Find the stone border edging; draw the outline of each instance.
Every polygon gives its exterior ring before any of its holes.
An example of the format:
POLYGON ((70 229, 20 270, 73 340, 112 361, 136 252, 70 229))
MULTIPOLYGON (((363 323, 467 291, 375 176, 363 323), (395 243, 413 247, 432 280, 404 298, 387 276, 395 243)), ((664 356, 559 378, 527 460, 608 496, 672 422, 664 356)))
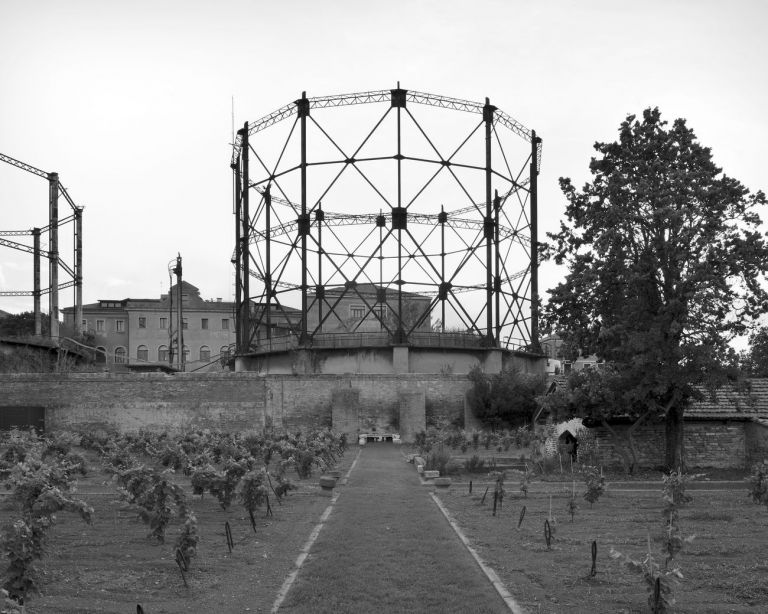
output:
MULTIPOLYGON (((277 612, 285 599, 301 568, 327 520, 341 492, 337 490, 333 495, 329 504, 321 516, 319 521, 310 534, 307 540, 301 549, 299 554, 295 562, 295 567, 289 574, 284 581, 279 591, 270 611, 273 614, 277 612)), ((362 448, 358 448, 358 452, 356 457, 345 476, 343 482, 346 483, 360 456, 362 448)))
POLYGON ((469 542, 468 538, 462 532, 448 510, 434 493, 430 493, 431 497, 456 534, 467 550, 472 556, 482 571, 494 587, 499 595, 513 614, 527 614, 527 612, 519 605, 498 576, 495 571, 484 563, 469 542))

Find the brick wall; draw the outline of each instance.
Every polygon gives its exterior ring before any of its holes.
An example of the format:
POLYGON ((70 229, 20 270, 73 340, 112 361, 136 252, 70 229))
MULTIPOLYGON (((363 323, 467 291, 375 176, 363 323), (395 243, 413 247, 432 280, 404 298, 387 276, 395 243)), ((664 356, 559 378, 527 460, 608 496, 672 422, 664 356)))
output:
POLYGON ((281 375, 260 376, 254 373, 235 373, 130 374, 122 373, 54 374, 0 374, 0 413, 4 407, 38 405, 46 408, 46 429, 74 429, 111 428, 128 431, 143 428, 178 430, 190 428, 204 428, 234 430, 272 428, 293 430, 331 426, 333 391, 345 388, 358 388, 361 415, 374 422, 389 421, 400 412, 400 392, 404 390, 424 390, 426 421, 450 421, 463 413, 463 399, 470 382, 463 375, 307 375, 303 376, 281 375))
MULTIPOLYGON (((746 461, 746 447, 745 422, 737 421, 690 421, 685 423, 684 432, 684 442, 686 459, 689 467, 736 468, 744 468, 746 461)), ((665 456, 665 424, 657 422, 641 426, 637 431, 634 438, 636 446, 638 461, 641 467, 652 468, 663 464, 665 456)), ((616 451, 613 437, 602 427, 593 428, 598 440, 599 454, 602 463, 607 466, 621 464, 621 457, 616 451)), ((622 437, 627 427, 616 424, 615 429, 622 437)))
POLYGON ((169 375, 156 373, 140 374, 88 373, 84 374, 34 374, 0 375, 0 408, 17 404, 36 404, 46 408, 46 428, 52 430, 74 428, 113 428, 121 430, 136 430, 140 428, 167 429, 208 428, 235 430, 250 428, 262 429, 264 422, 264 381, 249 374, 206 374, 190 373, 169 375))
POLYGON ((768 425, 754 422, 746 424, 746 451, 748 467, 768 459, 768 425))

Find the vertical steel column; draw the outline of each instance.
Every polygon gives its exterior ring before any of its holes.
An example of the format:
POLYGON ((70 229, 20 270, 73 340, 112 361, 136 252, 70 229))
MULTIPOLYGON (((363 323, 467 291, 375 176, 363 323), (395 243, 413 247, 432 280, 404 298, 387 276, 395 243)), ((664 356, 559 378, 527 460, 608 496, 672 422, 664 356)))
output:
POLYGON ((445 281, 445 223, 447 220, 447 216, 444 210, 444 207, 441 203, 441 211, 439 217, 439 222, 441 226, 441 267, 440 286, 441 308, 441 332, 445 333, 445 319, 446 315, 445 308, 445 304, 447 297, 447 293, 444 288, 445 281))
MULTIPOLYGON (((398 325, 396 332, 396 343, 405 343, 405 328, 403 322, 403 312, 402 287, 403 283, 402 274, 402 228, 398 225, 397 234, 398 256, 398 325)), ((397 106, 397 206, 399 211, 402 206, 402 164, 401 141, 401 106, 397 106)))
POLYGON ((248 125, 246 121, 244 127, 238 132, 241 136, 242 150, 242 164, 241 179, 242 183, 241 194, 242 199, 241 224, 241 238, 242 242, 241 253, 242 262, 241 267, 243 294, 239 313, 241 338, 240 343, 240 353, 247 353, 250 349, 250 335, 251 331, 250 314, 250 297, 249 282, 250 274, 249 267, 250 261, 249 248, 250 224, 249 201, 249 146, 248 125))
POLYGON ((318 202, 318 209, 316 214, 318 241, 318 279, 317 281, 318 287, 315 294, 315 300, 318 306, 318 324, 323 321, 323 311, 322 306, 324 299, 324 289, 320 290, 323 286, 322 275, 322 260, 323 256, 322 241, 322 223, 324 220, 324 213, 322 209, 322 204, 318 202))
POLYGON ((240 168, 241 158, 239 154, 235 162, 231 166, 233 171, 234 191, 235 238, 235 257, 234 261, 235 269, 235 314, 232 313, 235 324, 235 353, 238 354, 242 352, 241 339, 241 322, 239 316, 242 302, 241 273, 241 240, 240 229, 241 207, 241 183, 240 168))
POLYGON ((271 308, 273 291, 271 261, 271 189, 269 183, 263 195, 264 200, 265 222, 265 263, 266 269, 264 283, 265 283, 266 303, 266 318, 265 322, 266 328, 266 336, 270 350, 271 346, 271 308))
POLYGON ((42 336, 41 300, 41 278, 40 247, 40 228, 33 228, 32 232, 33 236, 34 277, 33 296, 34 330, 35 336, 42 336))
POLYGON ((75 238, 74 254, 75 264, 74 270, 75 276, 75 330, 82 333, 83 306, 82 299, 83 270, 82 225, 82 207, 75 208, 75 238))
POLYGON ((494 285, 495 307, 495 334, 497 343, 501 346, 501 329, 500 306, 501 283, 500 272, 500 238, 499 223, 501 200, 498 194, 498 190, 495 190, 494 201, 494 228, 495 262, 494 285))
POLYGON ((307 143, 306 128, 306 120, 309 113, 309 102, 306 97, 306 92, 303 90, 301 99, 296 102, 300 119, 301 159, 300 165, 301 181, 301 216, 304 226, 300 222, 299 227, 301 234, 301 264, 302 268, 301 277, 301 326, 299 344, 304 347, 308 342, 307 331, 307 270, 308 266, 307 257, 307 236, 309 229, 307 210, 307 172, 306 147, 307 143))
POLYGON ((530 191, 530 234, 531 282, 531 349, 535 352, 540 351, 538 329, 539 306, 538 283, 538 240, 537 201, 538 153, 538 146, 541 140, 533 130, 531 140, 530 191))
POLYGON ((486 243, 486 343, 490 346, 495 346, 493 323, 493 243, 494 233, 493 229, 494 221, 492 215, 492 156, 491 152, 492 140, 492 126, 496 107, 491 106, 487 97, 483 109, 483 119, 485 123, 485 142, 486 164, 485 172, 486 194, 486 208, 484 224, 484 232, 486 243))
POLYGON ((58 173, 48 173, 49 187, 49 283, 50 287, 49 298, 49 338, 59 338, 59 323, 58 319, 59 313, 58 288, 58 206, 59 184, 58 173))

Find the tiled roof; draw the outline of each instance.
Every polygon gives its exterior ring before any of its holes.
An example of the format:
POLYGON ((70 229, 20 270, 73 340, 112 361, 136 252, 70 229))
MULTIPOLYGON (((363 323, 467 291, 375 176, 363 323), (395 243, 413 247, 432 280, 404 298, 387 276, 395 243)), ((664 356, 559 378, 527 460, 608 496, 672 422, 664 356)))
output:
POLYGON ((705 398, 700 401, 694 401, 685 412, 685 417, 693 419, 768 419, 768 378, 751 378, 744 386, 744 390, 738 390, 732 387, 724 387, 715 391, 714 396, 706 390, 702 390, 705 398))
POLYGON ((547 394, 556 390, 560 391, 565 390, 567 386, 568 376, 561 374, 547 374, 547 394))

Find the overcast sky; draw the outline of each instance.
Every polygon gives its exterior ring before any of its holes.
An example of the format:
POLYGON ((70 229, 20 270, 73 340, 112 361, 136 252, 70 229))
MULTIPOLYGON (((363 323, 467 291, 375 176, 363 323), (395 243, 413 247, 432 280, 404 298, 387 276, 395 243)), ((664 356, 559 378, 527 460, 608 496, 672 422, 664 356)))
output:
MULTIPOLYGON (((485 98, 544 138, 539 204, 541 232, 556 230, 565 205, 556 180, 566 175, 583 185, 594 141, 614 140, 624 116, 657 105, 668 120, 684 116, 722 168, 754 191, 768 188, 766 171, 768 59, 768 1, 647 0, 643 2, 597 1, 345 1, 239 2, 70 0, 63 2, 1 0, 0 13, 0 152, 57 173, 77 204, 84 207, 85 303, 104 298, 155 297, 168 286, 167 264, 180 251, 186 279, 200 288, 205 298, 233 299, 234 289, 230 257, 234 246, 230 170, 232 97, 237 125, 256 119, 299 97, 394 88, 399 79, 403 88, 480 101, 485 98)), ((47 183, 8 165, 0 165, 0 230, 24 229, 47 224, 47 183)), ((32 257, 0 246, 0 289, 32 289, 32 257)), ((31 299, 0 297, 0 309, 13 312, 31 309, 31 299)), ((543 290, 554 285, 562 273, 546 264, 540 285, 543 290)), ((62 291, 61 307, 73 304, 72 291, 62 291)))

